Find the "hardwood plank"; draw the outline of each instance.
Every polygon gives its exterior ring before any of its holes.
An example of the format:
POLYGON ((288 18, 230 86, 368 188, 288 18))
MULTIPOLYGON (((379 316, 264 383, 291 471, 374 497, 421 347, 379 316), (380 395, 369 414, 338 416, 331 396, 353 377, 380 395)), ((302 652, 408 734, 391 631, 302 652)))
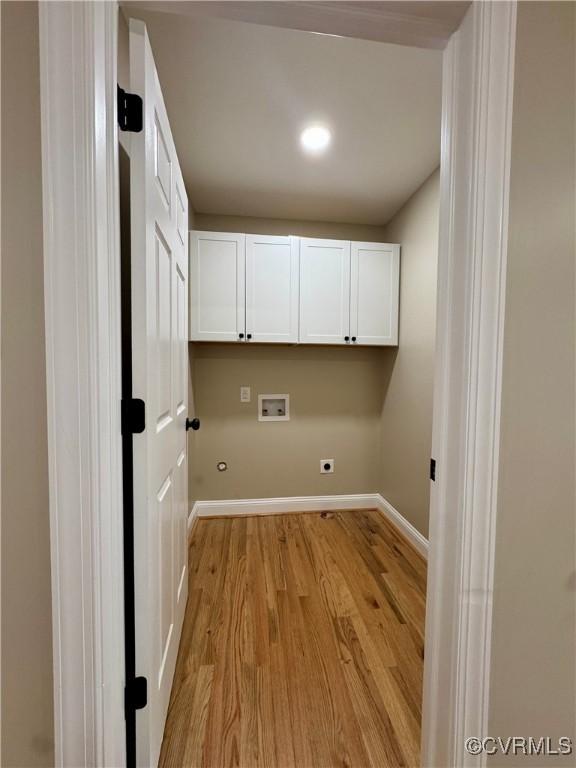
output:
POLYGON ((266 768, 273 768, 277 765, 286 765, 284 759, 279 763, 276 755, 275 730, 271 725, 273 720, 273 705, 272 694, 275 683, 270 665, 268 664, 256 668, 257 746, 256 744, 257 764, 266 768))
POLYGON ((269 611, 268 592, 266 587, 265 554, 262 549, 257 518, 248 518, 247 523, 247 562, 246 566, 247 580, 247 623, 251 632, 252 652, 246 648, 246 654, 251 654, 256 665, 261 666, 269 661, 269 611))
POLYGON ((354 692, 356 713, 361 723, 366 746, 371 758, 371 766, 398 766, 405 765, 389 715, 384 706, 374 675, 368 664, 361 644, 350 619, 341 617, 338 621, 343 642, 349 653, 350 662, 345 666, 349 687, 354 692))
POLYGON ((340 661, 338 643, 333 623, 335 617, 327 615, 319 594, 301 599, 303 614, 311 641, 317 650, 317 668, 325 675, 327 698, 326 706, 331 712, 332 731, 330 735, 331 749, 331 757, 330 764, 343 764, 353 766, 368 765, 369 761, 363 743, 362 735, 354 713, 352 702, 340 661))
POLYGON ((201 667, 198 673, 196 685, 193 695, 192 704, 188 726, 188 735, 182 764, 182 768, 195 768, 201 765, 208 710, 212 692, 212 688, 214 668, 210 665, 201 667))
POLYGON ((283 669, 286 677, 287 697, 290 715, 290 722, 295 765, 300 766, 313 765, 312 747, 308 738, 309 720, 308 714, 309 708, 309 701, 308 692, 309 684, 305 674, 303 660, 304 656, 300 634, 300 627, 296 623, 299 615, 290 610, 290 599, 288 591, 278 592, 279 618, 279 633, 281 640, 281 649, 283 657, 283 669))
POLYGON ((426 570, 423 559, 376 510, 329 513, 306 513, 260 517, 199 519, 190 539, 189 597, 159 766, 163 768, 336 768, 390 768, 419 765, 419 753, 426 570))
POLYGON ((276 759, 275 766, 282 766, 286 768, 295 768, 296 764, 295 748, 294 744, 297 725, 294 720, 294 713, 291 707, 289 696, 289 679, 292 672, 286 667, 283 647, 278 643, 271 646, 270 678, 272 682, 271 696, 272 708, 272 720, 267 722, 261 722, 260 729, 267 728, 274 740, 276 759))
POLYGON ((246 534, 246 519, 235 518, 230 521, 231 530, 228 556, 225 562, 225 575, 221 600, 223 616, 221 629, 218 634, 215 650, 215 671, 213 683, 213 695, 210 702, 203 754, 203 764, 209 766, 240 766, 240 760, 241 719, 242 663, 241 651, 245 592, 246 534))

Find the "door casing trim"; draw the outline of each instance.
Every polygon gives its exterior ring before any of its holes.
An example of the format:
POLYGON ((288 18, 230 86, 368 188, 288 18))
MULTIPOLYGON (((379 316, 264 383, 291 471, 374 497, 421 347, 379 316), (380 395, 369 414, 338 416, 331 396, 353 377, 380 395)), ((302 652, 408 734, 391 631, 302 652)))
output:
POLYGON ((422 764, 428 768, 486 766, 486 755, 471 756, 463 749, 466 737, 484 737, 488 732, 491 660, 492 608, 500 433, 500 414, 508 228, 509 187, 516 28, 516 2, 474 2, 444 51, 437 324, 432 457, 436 460, 436 480, 431 485, 431 495, 422 742, 422 764))
POLYGON ((122 766, 125 761, 124 708, 122 506, 119 207, 116 105, 117 23, 118 8, 116 2, 39 2, 44 263, 49 465, 49 497, 54 667, 55 766, 122 766))

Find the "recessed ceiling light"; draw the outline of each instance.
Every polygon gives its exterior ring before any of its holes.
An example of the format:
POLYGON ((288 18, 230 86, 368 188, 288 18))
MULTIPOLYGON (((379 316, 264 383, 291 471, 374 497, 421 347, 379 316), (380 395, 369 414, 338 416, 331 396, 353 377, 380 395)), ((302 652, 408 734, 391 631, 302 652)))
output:
POLYGON ((328 147, 331 141, 331 132, 324 126, 316 124, 308 127, 303 130, 300 136, 300 141, 302 146, 305 151, 311 154, 319 154, 325 151, 328 147))

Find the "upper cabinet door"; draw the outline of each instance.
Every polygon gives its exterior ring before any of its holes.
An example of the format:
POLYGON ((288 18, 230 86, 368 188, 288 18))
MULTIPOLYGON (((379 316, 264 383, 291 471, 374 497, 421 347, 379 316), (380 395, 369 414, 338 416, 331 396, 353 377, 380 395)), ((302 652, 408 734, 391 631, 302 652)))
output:
POLYGON ((399 268, 400 262, 400 249, 399 245, 355 242, 352 245, 351 270, 351 337, 355 343, 367 345, 398 345, 399 268))
POLYGON ((327 344, 347 344, 350 337, 350 242, 346 241, 302 238, 300 242, 300 341, 304 343, 327 344))
POLYGON ((190 324, 190 339, 201 341, 233 341, 244 340, 246 331, 245 326, 245 234, 198 232, 192 231, 190 235, 190 289, 191 301, 190 324))
POLYGON ((298 271, 299 259, 297 238, 288 236, 246 235, 246 340, 255 342, 294 343, 298 342, 298 310, 299 276, 298 271))

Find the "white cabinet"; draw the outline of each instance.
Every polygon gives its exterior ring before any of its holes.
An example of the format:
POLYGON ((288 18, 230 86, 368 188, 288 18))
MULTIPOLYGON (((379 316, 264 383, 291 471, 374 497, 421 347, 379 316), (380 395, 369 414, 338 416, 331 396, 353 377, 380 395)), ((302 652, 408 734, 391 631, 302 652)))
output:
POLYGON ((315 344, 344 344, 349 341, 350 333, 350 264, 351 244, 347 241, 301 238, 300 243, 300 342, 315 344))
POLYGON ((245 234, 198 232, 192 231, 190 235, 190 292, 191 300, 190 323, 190 339, 202 341, 236 341, 245 337, 245 234))
POLYGON ((392 244, 368 243, 313 239, 300 239, 300 343, 326 344, 398 345, 398 311, 400 246, 392 244))
POLYGON ((400 245, 282 236, 252 235, 205 232, 192 232, 190 236, 190 339, 197 341, 234 341, 269 343, 398 345, 398 321, 400 245))
POLYGON ((299 270, 298 239, 288 236, 261 236, 207 232, 192 232, 190 242, 190 291, 191 301, 190 339, 198 341, 240 341, 294 343, 298 342, 299 270))
POLYGON ((398 345, 398 313, 400 249, 398 245, 373 243, 353 242, 351 248, 350 334, 350 338, 355 343, 366 345, 398 345))
POLYGON ((254 342, 293 343, 298 342, 299 269, 298 239, 294 237, 280 236, 246 235, 246 338, 254 342))

